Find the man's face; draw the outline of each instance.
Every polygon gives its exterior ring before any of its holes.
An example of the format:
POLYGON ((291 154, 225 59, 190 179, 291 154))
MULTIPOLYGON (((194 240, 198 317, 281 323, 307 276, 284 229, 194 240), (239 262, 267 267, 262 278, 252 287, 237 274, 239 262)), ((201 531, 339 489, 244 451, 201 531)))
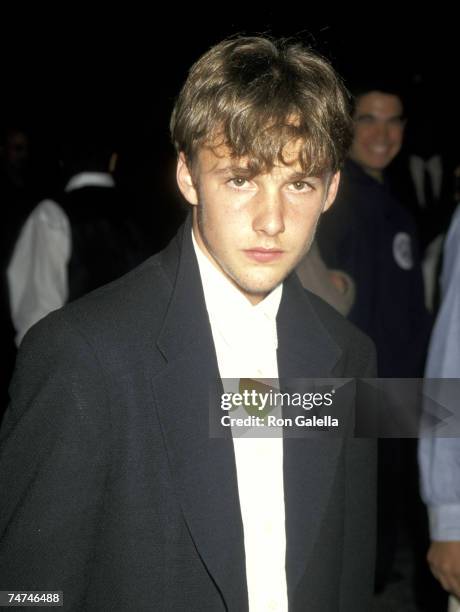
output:
POLYGON ((361 96, 358 100, 354 116, 354 137, 349 156, 368 173, 379 178, 383 170, 393 159, 401 148, 404 130, 403 109, 401 101, 397 96, 374 91, 361 96))
POLYGON ((193 228, 195 239, 209 260, 254 304, 258 303, 292 271, 311 245, 320 213, 331 205, 335 197, 339 181, 339 173, 327 178, 305 176, 297 159, 298 146, 284 152, 286 161, 293 161, 292 165, 277 165, 267 174, 251 175, 247 168, 247 159, 235 160, 224 147, 214 150, 204 147, 199 151, 193 179, 183 156, 179 157, 177 173, 178 184, 184 196, 193 206, 193 228))
POLYGON ((26 134, 20 131, 12 131, 8 136, 6 147, 6 157, 9 165, 12 167, 20 170, 27 165, 29 154, 29 142, 26 134))

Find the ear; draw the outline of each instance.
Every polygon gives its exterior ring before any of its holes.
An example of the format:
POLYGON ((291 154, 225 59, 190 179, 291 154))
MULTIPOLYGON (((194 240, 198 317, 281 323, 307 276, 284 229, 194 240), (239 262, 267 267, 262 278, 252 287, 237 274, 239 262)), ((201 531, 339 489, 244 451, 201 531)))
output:
POLYGON ((108 169, 110 174, 114 174, 118 161, 118 153, 114 151, 111 155, 109 162, 108 169))
POLYGON ((324 212, 330 208, 334 201, 336 197, 340 181, 340 171, 337 171, 331 178, 329 182, 327 194, 324 206, 322 211, 324 212))
POLYGON ((176 177, 177 183, 181 192, 184 197, 191 205, 198 205, 198 195, 193 182, 192 176, 186 161, 185 156, 182 152, 179 155, 177 162, 176 177))

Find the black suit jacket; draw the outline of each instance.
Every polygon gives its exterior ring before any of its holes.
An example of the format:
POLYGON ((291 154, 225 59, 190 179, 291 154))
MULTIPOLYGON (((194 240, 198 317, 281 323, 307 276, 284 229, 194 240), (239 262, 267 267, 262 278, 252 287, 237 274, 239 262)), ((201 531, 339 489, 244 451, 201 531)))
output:
POLYGON ((141 233, 136 226, 130 210, 117 187, 100 186, 89 183, 85 186, 63 193, 58 200, 69 220, 71 231, 71 255, 68 264, 68 301, 72 301, 99 287, 112 281, 131 270, 145 259, 147 252, 143 244, 141 233))
MULTIPOLYGON (((11 391, 12 400, 1 434, 0 477, 0 589, 63 590, 66 610, 244 611, 248 608, 242 529, 232 439, 210 439, 208 407, 210 384, 218 384, 218 367, 188 222, 166 249, 123 278, 48 316, 30 331, 23 342, 11 391)), ((284 455, 289 610, 367 612, 372 590, 374 534, 374 446, 372 441, 335 439, 285 440, 284 455)), ((278 315, 279 377, 374 376, 374 353, 370 341, 322 301, 304 291, 295 275, 286 280, 278 315)))

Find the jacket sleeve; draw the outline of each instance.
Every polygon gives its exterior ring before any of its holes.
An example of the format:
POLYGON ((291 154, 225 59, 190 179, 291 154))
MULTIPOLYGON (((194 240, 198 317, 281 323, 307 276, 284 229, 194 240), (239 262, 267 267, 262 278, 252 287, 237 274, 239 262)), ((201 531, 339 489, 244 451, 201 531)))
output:
MULTIPOLYGON (((367 612, 371 607, 373 591, 376 535, 376 471, 377 457, 376 439, 358 439, 352 438, 346 442, 345 459, 345 504, 344 527, 344 542, 339 611, 344 612, 367 612)), ((375 378, 377 374, 376 354, 374 344, 366 338, 366 346, 364 364, 361 368, 361 378, 375 378)))
POLYGON ((0 488, 2 495, 0 506, 0 590, 64 590, 65 610, 80 604, 87 586, 86 579, 96 547, 96 540, 110 461, 110 418, 108 414, 103 372, 90 346, 80 334, 74 331, 61 311, 48 316, 28 333, 21 347, 10 391, 11 399, 0 433, 0 488))

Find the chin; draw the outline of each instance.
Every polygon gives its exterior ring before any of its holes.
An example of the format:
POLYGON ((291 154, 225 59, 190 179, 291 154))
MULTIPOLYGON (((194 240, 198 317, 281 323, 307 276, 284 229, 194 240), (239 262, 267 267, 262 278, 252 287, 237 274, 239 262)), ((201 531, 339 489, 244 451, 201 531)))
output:
POLYGON ((239 285, 242 290, 248 294, 255 297, 259 297, 267 295, 281 283, 285 278, 279 280, 263 283, 242 283, 239 285))

